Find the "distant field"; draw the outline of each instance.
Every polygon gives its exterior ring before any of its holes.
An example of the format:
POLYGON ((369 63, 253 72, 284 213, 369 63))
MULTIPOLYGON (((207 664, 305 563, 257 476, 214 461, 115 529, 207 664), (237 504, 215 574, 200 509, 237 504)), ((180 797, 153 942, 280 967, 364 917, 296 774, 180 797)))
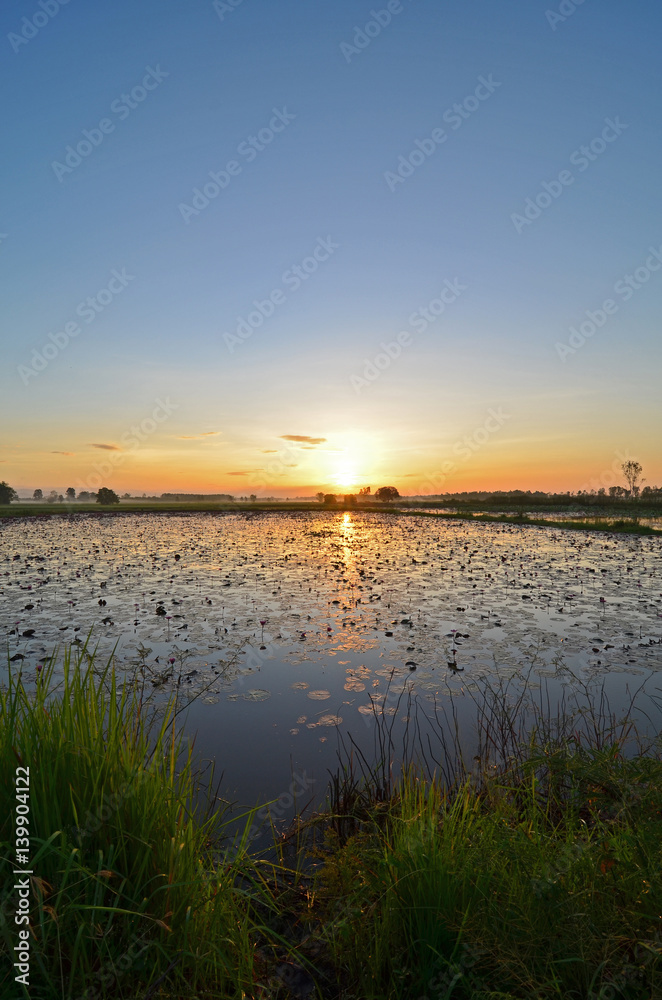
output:
POLYGON ((109 514, 161 513, 165 514, 255 512, 318 512, 322 511, 388 513, 400 516, 420 516, 516 524, 570 530, 591 530, 644 535, 662 535, 662 531, 644 522, 648 519, 662 518, 662 505, 646 505, 580 506, 575 502, 564 505, 554 503, 547 506, 537 501, 532 504, 472 504, 454 501, 423 501, 350 505, 339 503, 327 506, 316 502, 297 501, 215 502, 183 502, 144 500, 122 500, 119 505, 101 505, 93 502, 49 503, 23 502, 0 507, 0 518, 67 516, 78 513, 109 514), (562 520, 535 517, 535 513, 555 512, 566 517, 562 520))

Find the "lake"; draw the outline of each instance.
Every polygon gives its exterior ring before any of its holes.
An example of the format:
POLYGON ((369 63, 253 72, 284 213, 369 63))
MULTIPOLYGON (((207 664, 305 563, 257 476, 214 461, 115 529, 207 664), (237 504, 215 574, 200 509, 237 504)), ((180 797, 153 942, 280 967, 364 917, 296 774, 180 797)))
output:
POLYGON ((4 521, 0 537, 0 622, 12 668, 31 684, 54 647, 69 643, 115 657, 117 665, 139 671, 156 692, 178 692, 186 728, 203 756, 216 759, 223 795, 245 806, 280 795, 284 820, 294 773, 300 798, 323 798, 329 769, 334 769, 339 738, 351 738, 371 756, 380 718, 393 720, 395 742, 403 735, 414 705, 424 716, 453 709, 468 740, 475 715, 473 699, 484 683, 517 683, 525 674, 533 691, 542 684, 555 700, 601 684, 619 711, 640 683, 652 713, 662 667, 662 543, 656 538, 371 513, 259 513, 87 514, 4 521))

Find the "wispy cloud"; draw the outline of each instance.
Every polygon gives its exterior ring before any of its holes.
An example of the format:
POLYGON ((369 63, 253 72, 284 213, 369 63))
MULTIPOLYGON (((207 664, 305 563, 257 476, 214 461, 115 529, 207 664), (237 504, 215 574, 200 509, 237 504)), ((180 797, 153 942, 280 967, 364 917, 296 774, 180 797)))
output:
POLYGON ((313 437, 306 435, 282 435, 281 439, 294 442, 298 442, 313 446, 327 441, 327 439, 323 437, 313 437))
POLYGON ((118 446, 113 444, 101 443, 91 443, 91 447, 103 450, 112 451, 121 451, 122 449, 118 446))
POLYGON ((188 435, 181 435, 177 436, 177 439, 182 440, 198 440, 206 437, 217 436, 222 433, 219 431, 212 431, 210 432, 203 432, 198 434, 188 435))
POLYGON ((66 451, 54 451, 56 450, 49 452, 52 454, 62 455, 67 456, 72 456, 76 454, 74 452, 66 451))
POLYGON ((262 471, 264 471, 260 469, 254 469, 250 470, 240 471, 235 471, 226 473, 226 475, 235 476, 243 476, 262 471))
POLYGON ((262 450, 261 453, 264 454, 276 454, 278 450, 274 449, 268 449, 266 450, 262 450))

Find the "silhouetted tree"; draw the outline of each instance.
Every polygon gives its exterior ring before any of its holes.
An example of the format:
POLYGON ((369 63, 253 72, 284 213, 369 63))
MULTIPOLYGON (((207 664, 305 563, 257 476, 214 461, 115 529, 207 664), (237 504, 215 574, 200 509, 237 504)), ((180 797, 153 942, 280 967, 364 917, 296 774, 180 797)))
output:
POLYGON ((316 498, 319 503, 323 503, 325 498, 325 494, 323 492, 319 492, 316 494, 316 498))
POLYGON ((58 495, 56 491, 52 490, 47 498, 46 498, 48 503, 53 503, 57 502, 58 499, 58 495))
POLYGON ((35 489, 33 493, 33 499, 36 500, 42 500, 43 498, 43 493, 41 489, 35 489))
POLYGON ((0 505, 10 504, 14 500, 18 500, 18 496, 16 492, 9 484, 4 481, 0 482, 0 505))
POLYGON ((391 486, 385 486, 378 489, 374 495, 376 500, 389 503, 398 498, 400 495, 397 489, 391 486))
POLYGON ((346 494, 348 495, 344 495, 344 504, 347 506, 357 506, 357 499, 356 495, 350 494, 346 494))
POLYGON ((336 501, 336 496, 333 494, 324 494, 324 505, 329 506, 334 505, 336 501))
POLYGON ((78 500, 88 501, 92 498, 90 492, 86 491, 81 491, 78 496, 78 500))
POLYGON ((628 460, 622 464, 621 469, 628 485, 629 490, 632 496, 637 496, 639 492, 639 486, 641 479, 642 471, 642 467, 639 462, 632 460, 628 460))
POLYGON ((97 496, 97 503, 109 505, 110 504, 119 504, 120 500, 116 493, 111 489, 103 487, 99 489, 97 496))
POLYGON ((254 502, 258 499, 257 498, 255 494, 251 494, 249 500, 250 498, 250 501, 254 502))
POLYGON ((368 496, 371 494, 371 488, 372 487, 368 486, 367 487, 361 488, 358 495, 359 497, 368 496))
POLYGON ((74 488, 70 487, 66 489, 66 496, 67 500, 75 500, 76 498, 76 492, 74 488))

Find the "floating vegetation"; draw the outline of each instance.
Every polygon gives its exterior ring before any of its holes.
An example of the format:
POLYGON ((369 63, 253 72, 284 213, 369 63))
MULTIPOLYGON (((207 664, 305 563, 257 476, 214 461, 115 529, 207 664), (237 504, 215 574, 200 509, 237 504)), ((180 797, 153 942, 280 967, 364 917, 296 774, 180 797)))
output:
POLYGON ((325 700, 331 697, 330 691, 325 690, 316 690, 312 691, 308 691, 307 697, 312 700, 325 700))
POLYGON ((47 520, 18 519, 3 523, 0 539, 0 629, 12 667, 20 667, 25 684, 33 684, 57 647, 76 645, 83 654, 113 655, 116 669, 139 670, 145 682, 166 698, 175 691, 184 705, 194 700, 189 717, 208 753, 216 753, 226 736, 257 718, 250 704, 271 699, 264 733, 254 733, 238 764, 257 773, 269 730, 279 739, 269 745, 286 763, 294 745, 304 747, 307 731, 300 698, 342 706, 343 731, 368 731, 375 716, 393 718, 396 699, 406 691, 428 707, 453 702, 485 678, 509 678, 530 670, 557 683, 559 693, 575 684, 570 675, 616 688, 662 667, 662 544, 659 537, 560 530, 527 524, 361 513, 277 511, 104 516, 81 513, 47 520))

